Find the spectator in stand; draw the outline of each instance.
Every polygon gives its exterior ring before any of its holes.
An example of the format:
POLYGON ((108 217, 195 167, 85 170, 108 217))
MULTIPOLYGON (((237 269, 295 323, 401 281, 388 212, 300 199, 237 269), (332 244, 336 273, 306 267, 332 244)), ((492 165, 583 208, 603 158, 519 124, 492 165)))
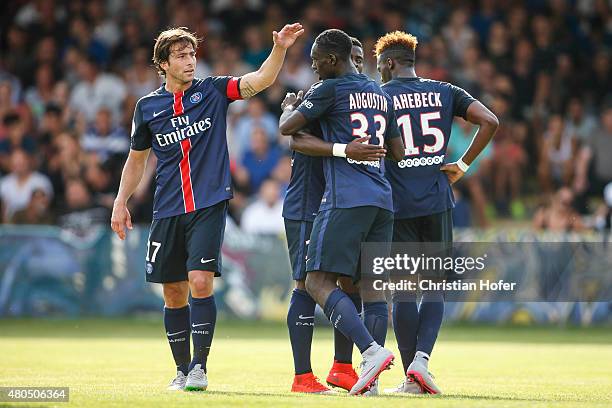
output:
POLYGON ((65 190, 64 205, 58 218, 58 225, 63 228, 71 231, 79 236, 85 236, 89 231, 92 226, 107 224, 111 211, 107 208, 95 202, 85 182, 79 179, 71 179, 67 181, 65 190))
POLYGON ((44 224, 53 224, 55 220, 51 211, 50 210, 50 197, 43 189, 37 189, 32 192, 30 201, 25 209, 20 210, 15 213, 9 222, 15 224, 41 225, 44 224))
POLYGON ((27 207, 35 190, 42 189, 50 198, 53 193, 52 185, 46 176, 38 172, 32 170, 32 158, 23 150, 17 149, 12 152, 10 159, 11 163, 11 172, 0 180, 0 199, 3 204, 4 214, 2 215, 4 222, 9 222, 16 212, 27 207))
POLYGON ((23 121, 17 113, 10 113, 4 116, 3 121, 4 134, 0 134, 0 169, 8 171, 11 165, 9 162, 11 153, 16 150, 21 149, 25 151, 29 154, 34 154, 36 150, 36 145, 34 139, 26 133, 25 125, 23 121))
POLYGON ((543 144, 538 164, 538 176, 540 184, 544 192, 550 193, 560 186, 570 184, 573 176, 577 149, 577 141, 569 133, 564 131, 564 123, 561 115, 552 115, 549 120, 547 130, 544 136, 543 144))
POLYGON ((49 64, 39 65, 36 71, 35 86, 28 88, 25 94, 25 102, 30 108, 36 120, 40 120, 44 113, 47 104, 52 101, 55 82, 53 67, 49 64))
POLYGON ((121 116, 121 105, 127 93, 125 85, 122 80, 113 74, 101 73, 99 67, 92 57, 83 57, 78 64, 78 74, 81 80, 75 86, 71 93, 70 100, 70 104, 73 110, 83 114, 87 123, 91 123, 95 118, 96 113, 103 107, 108 107, 113 114, 113 119, 118 121, 121 116))
POLYGON ((84 152, 95 154, 100 162, 104 162, 114 155, 124 155, 129 151, 130 145, 130 140, 128 134, 122 127, 114 125, 112 121, 112 112, 107 107, 103 107, 97 112, 93 126, 84 134, 81 140, 81 146, 84 152))
POLYGON ((231 148, 234 157, 239 157, 245 153, 244 149, 248 148, 252 134, 255 128, 262 129, 269 143, 274 144, 278 143, 278 118, 274 116, 265 110, 265 104, 261 98, 255 97, 248 100, 246 113, 236 123, 233 134, 233 144, 231 148))
POLYGON ((567 187, 562 187, 549 199, 547 204, 536 211, 533 221, 533 225, 535 229, 557 232, 561 232, 580 231, 584 229, 584 225, 579 213, 572 207, 574 196, 572 190, 567 187))
POLYGON ((565 127, 565 131, 569 137, 576 138, 580 144, 588 145, 593 134, 597 126, 597 121, 592 115, 585 113, 583 103, 581 99, 577 97, 574 97, 570 99, 567 110, 565 127))
POLYGON ((265 179, 269 178, 281 157, 281 152, 278 146, 270 144, 264 129, 256 127, 252 131, 250 149, 245 152, 241 161, 242 167, 248 172, 250 191, 258 191, 265 179))
POLYGON ((127 85, 128 94, 138 98, 138 99, 158 88, 161 84, 160 78, 152 68, 149 62, 149 50, 145 47, 138 47, 133 55, 133 65, 125 71, 125 81, 127 85))
POLYGON ((241 224, 242 229, 246 232, 256 234, 281 234, 284 230, 284 225, 282 215, 282 201, 280 195, 280 186, 275 180, 266 180, 261 186, 257 200, 247 206, 242 215, 241 224))
POLYGON ((586 195, 594 195, 600 198, 605 186, 612 181, 612 97, 607 102, 601 114, 601 119, 600 124, 595 130, 588 144, 585 144, 581 149, 576 164, 576 176, 574 184, 574 190, 581 195, 582 204, 586 207, 586 195))

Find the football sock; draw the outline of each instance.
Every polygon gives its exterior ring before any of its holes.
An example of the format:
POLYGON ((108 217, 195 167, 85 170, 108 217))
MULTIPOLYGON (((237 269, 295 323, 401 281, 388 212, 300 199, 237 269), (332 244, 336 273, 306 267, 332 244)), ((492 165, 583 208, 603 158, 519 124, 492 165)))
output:
POLYGON ((193 345, 193 358, 189 367, 189 371, 197 364, 201 364, 201 368, 206 372, 206 367, 207 359, 210 349, 213 337, 216 320, 217 310, 213 294, 209 297, 203 298, 192 298, 191 309, 191 329, 193 345))
POLYGON ((338 329, 358 347, 362 354, 374 341, 361 320, 353 303, 349 297, 339 288, 335 288, 330 294, 325 302, 324 311, 326 315, 334 327, 338 329))
POLYGON ((442 323, 444 312, 444 295, 440 292, 424 292, 419 309, 419 324, 417 344, 416 350, 430 355, 433 349, 435 343, 442 323))
POLYGON ((314 316, 316 304, 314 300, 307 292, 296 288, 293 291, 291 298, 287 316, 287 323, 294 361, 294 367, 296 375, 308 373, 312 371, 311 364, 311 348, 314 325, 314 316))
POLYGON ((417 336, 419 325, 419 314, 416 301, 406 301, 408 302, 393 301, 392 317, 393 325, 395 335, 402 361, 405 374, 408 367, 413 360, 415 355, 417 342, 417 336))
POLYGON ((167 337, 177 369, 187 376, 189 365, 191 359, 190 350, 190 307, 187 305, 181 308, 172 308, 164 307, 164 323, 167 337))
MULTIPOLYGON (((352 364, 352 360, 353 342, 345 336, 336 328, 334 328, 334 345, 335 351, 334 356, 334 360, 340 363, 352 364)), ((355 306, 359 314, 361 314, 362 302, 360 295, 357 293, 346 294, 351 300, 355 306)))
POLYGON ((379 345, 384 346, 386 338, 388 323, 388 311, 386 302, 365 302, 363 306, 364 310, 364 323, 367 329, 374 339, 379 345))

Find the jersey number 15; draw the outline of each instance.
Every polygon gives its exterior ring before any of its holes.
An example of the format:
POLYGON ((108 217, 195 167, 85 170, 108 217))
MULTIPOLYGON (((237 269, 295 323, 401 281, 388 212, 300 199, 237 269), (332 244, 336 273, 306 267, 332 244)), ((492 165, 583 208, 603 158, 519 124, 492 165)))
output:
MULTIPOLYGON (((436 127, 431 126, 429 122, 432 120, 440 119, 441 117, 439 110, 434 112, 422 113, 420 115, 421 134, 424 136, 430 135, 434 137, 434 144, 424 144, 423 149, 423 153, 437 153, 443 148, 445 140, 442 130, 436 127)), ((406 114, 399 117, 397 121, 404 139, 405 151, 405 156, 412 156, 420 154, 420 148, 415 146, 411 122, 411 118, 409 114, 406 114)))

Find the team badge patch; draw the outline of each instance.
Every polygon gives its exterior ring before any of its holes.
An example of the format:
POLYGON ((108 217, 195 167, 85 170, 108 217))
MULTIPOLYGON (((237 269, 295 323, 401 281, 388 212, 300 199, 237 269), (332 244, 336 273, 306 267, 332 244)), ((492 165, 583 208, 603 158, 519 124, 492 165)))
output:
POLYGON ((202 93, 201 92, 197 92, 190 96, 190 102, 195 104, 201 101, 202 97, 202 93))
POLYGON ((151 263, 147 263, 146 266, 146 270, 147 274, 152 274, 153 270, 153 265, 151 263))

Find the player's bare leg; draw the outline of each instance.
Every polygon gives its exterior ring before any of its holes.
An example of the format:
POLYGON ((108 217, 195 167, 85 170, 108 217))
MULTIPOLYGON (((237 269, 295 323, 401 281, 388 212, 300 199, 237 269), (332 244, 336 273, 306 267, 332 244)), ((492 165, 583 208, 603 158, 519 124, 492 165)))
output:
MULTIPOLYGON (((334 344, 335 350, 334 357, 334 361, 326 380, 327 384, 331 386, 341 388, 349 391, 358 380, 358 376, 353 367, 352 360, 353 343, 341 333, 338 329, 334 328, 334 344)), ((340 276, 337 280, 338 285, 347 295, 353 302, 359 314, 361 314, 362 308, 361 298, 359 294, 359 287, 353 283, 352 278, 344 276, 340 276)))
POLYGON ((319 271, 308 272, 306 280, 306 288, 309 293, 324 310, 325 314, 335 327, 339 329, 343 334, 352 340, 359 349, 363 357, 361 374, 357 382, 349 393, 355 395, 364 393, 378 377, 382 371, 389 368, 394 358, 393 354, 375 342, 361 320, 353 303, 343 291, 337 287, 337 274, 319 271))
POLYGON ((193 344, 193 358, 189 366, 189 372, 184 390, 193 391, 202 391, 206 390, 208 383, 206 372, 206 364, 212 341, 216 319, 217 312, 213 294, 213 285, 215 273, 210 271, 194 270, 188 272, 189 282, 192 297, 191 314, 191 332, 193 344))
POLYGON ((190 352, 190 332, 189 328, 190 320, 190 312, 188 302, 189 286, 187 281, 167 283, 162 284, 163 288, 163 295, 165 304, 164 313, 164 322, 167 338, 170 345, 177 369, 177 375, 171 382, 168 387, 169 390, 184 390, 187 378, 189 363, 191 359, 190 352))

